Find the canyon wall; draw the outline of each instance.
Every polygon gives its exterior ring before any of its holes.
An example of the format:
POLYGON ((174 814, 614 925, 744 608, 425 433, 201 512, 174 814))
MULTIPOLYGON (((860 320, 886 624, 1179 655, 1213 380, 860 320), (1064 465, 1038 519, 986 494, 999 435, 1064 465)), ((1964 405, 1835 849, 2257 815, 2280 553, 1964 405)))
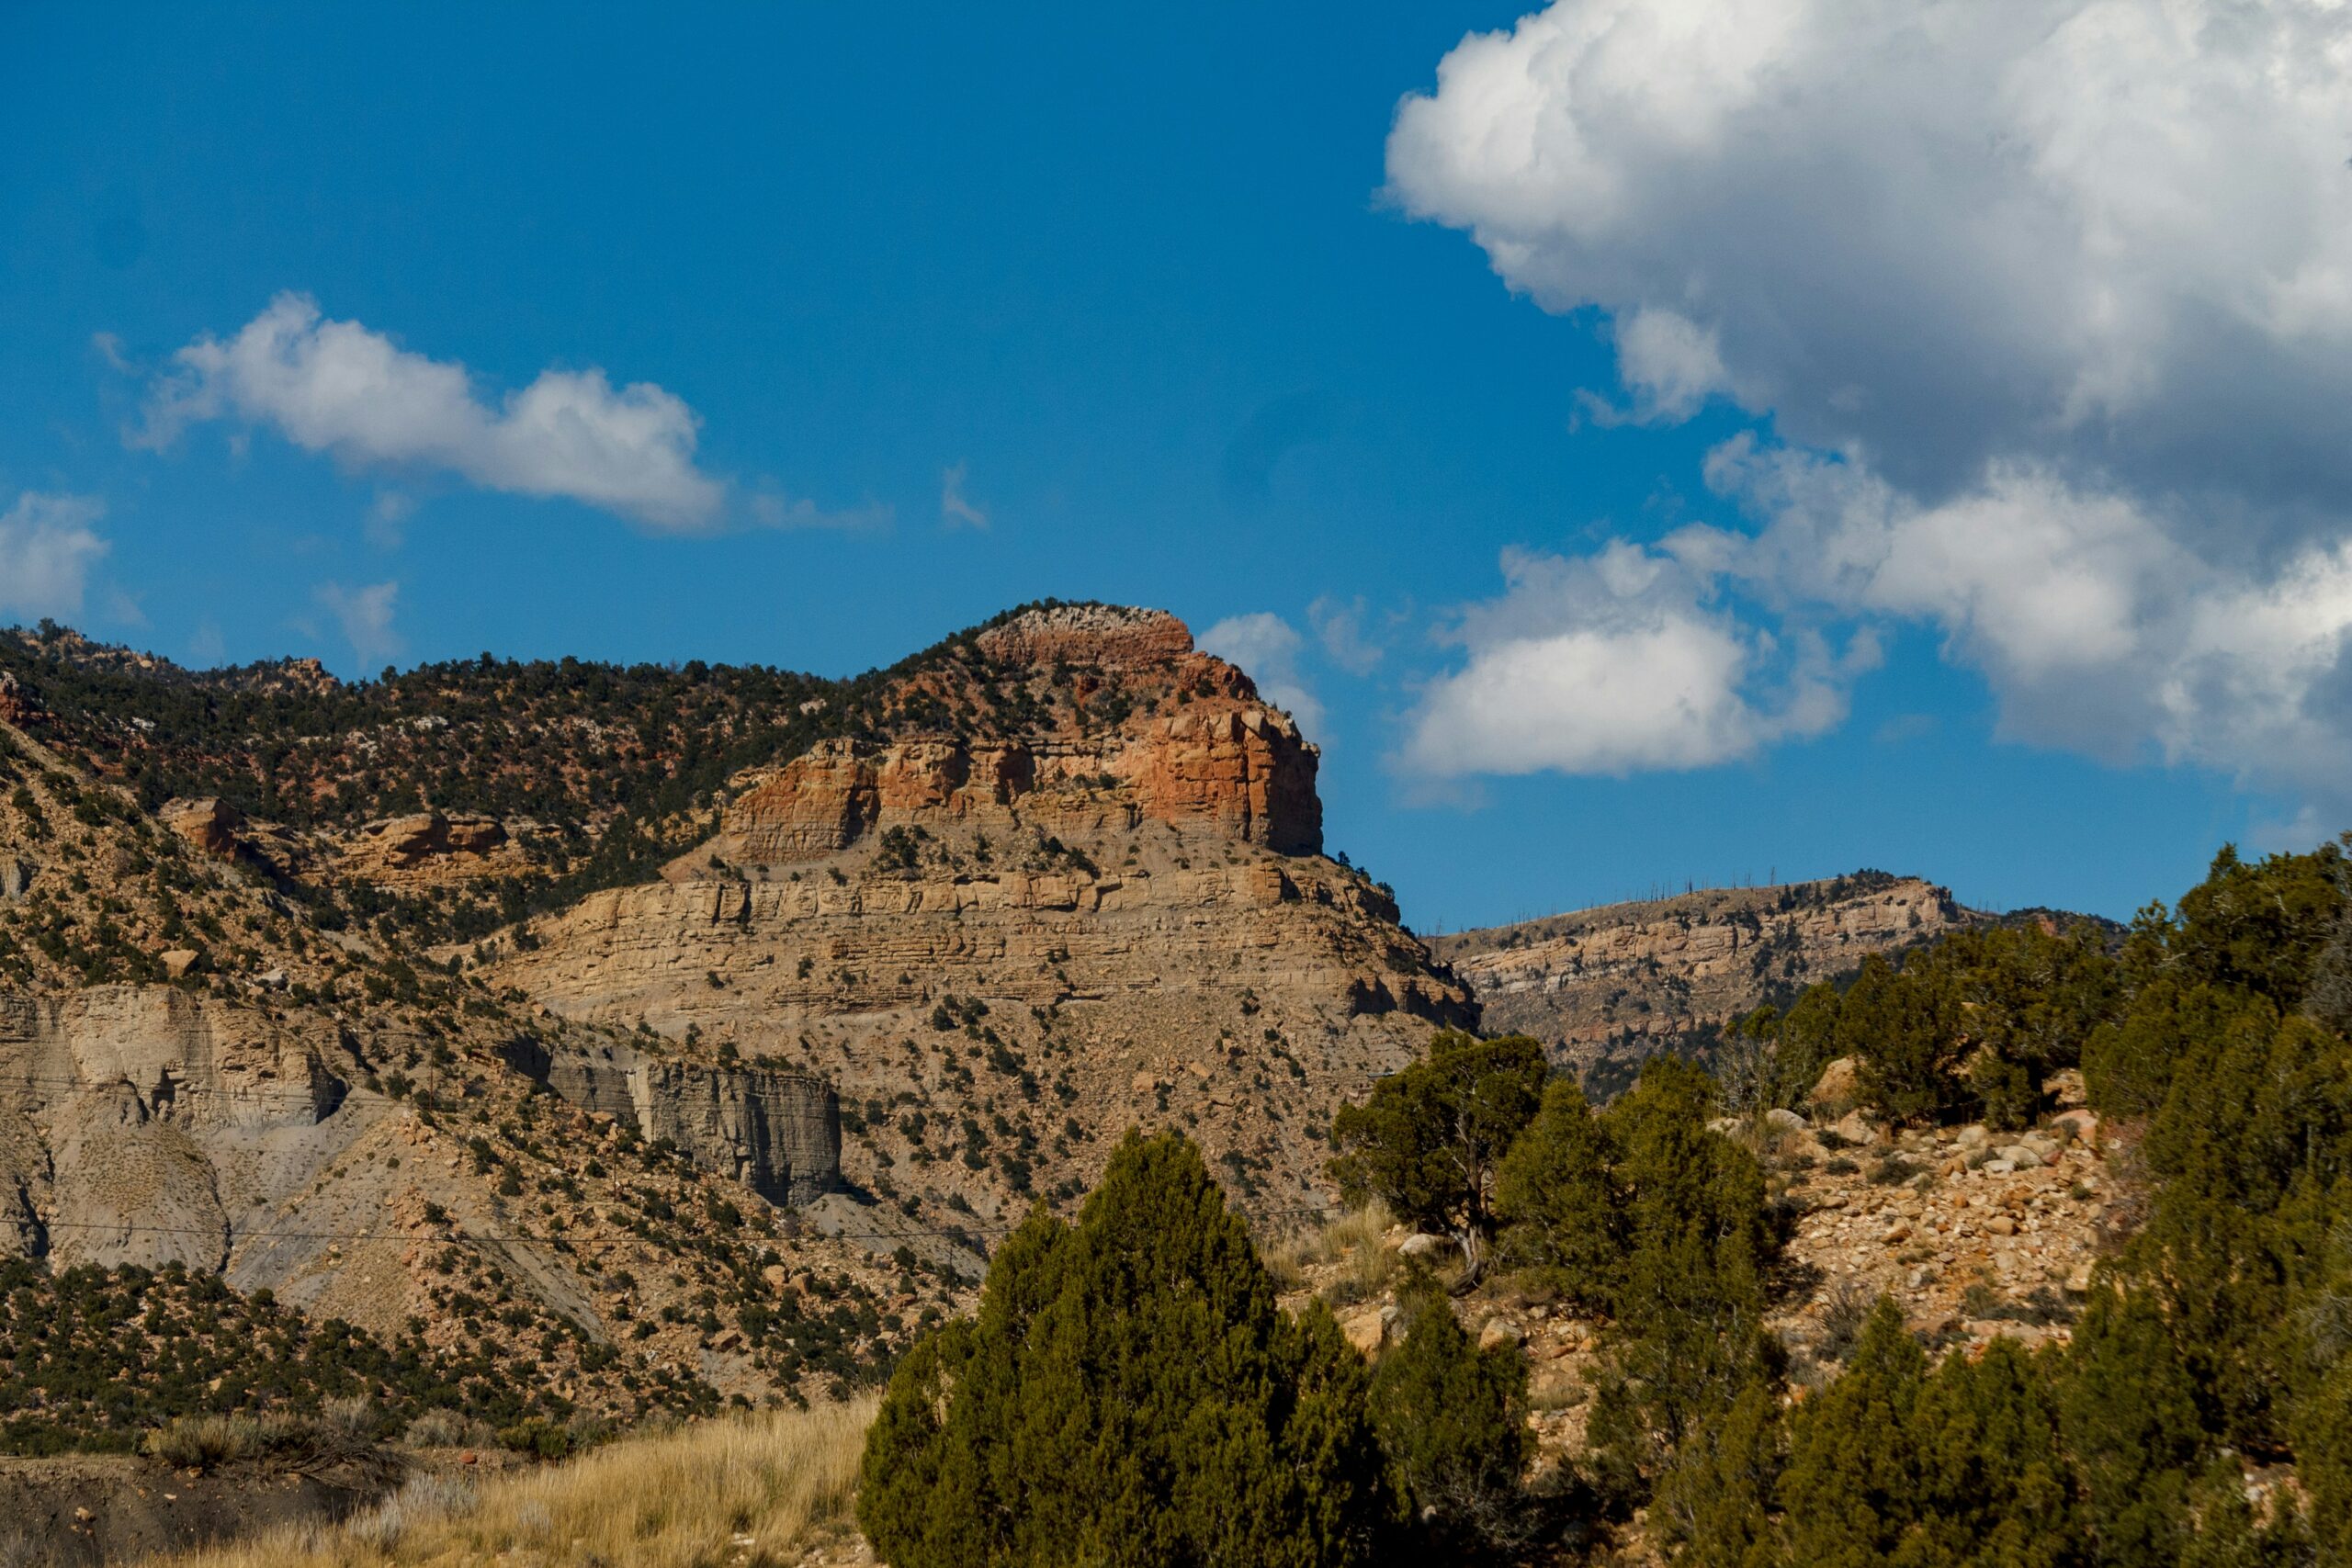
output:
POLYGON ((1863 873, 1852 877, 1759 888, 1711 890, 1658 900, 1606 906, 1517 924, 1470 931, 1432 940, 1432 948, 1476 994, 1489 1029, 1526 1032, 1544 1041, 1560 1060, 1588 1072, 1607 1060, 1621 1069, 1659 1050, 1697 1041, 1761 1003, 1852 970, 1868 954, 1908 947, 1978 919, 1943 888, 1916 878, 1863 873))
POLYGON ((509 1062, 576 1106, 609 1116, 650 1139, 673 1142, 702 1168, 741 1182, 777 1206, 803 1207, 836 1187, 840 1175, 841 1134, 838 1098, 831 1085, 817 1077, 756 1064, 709 1066, 653 1056, 624 1043, 550 1050, 534 1040, 509 1049, 509 1062))

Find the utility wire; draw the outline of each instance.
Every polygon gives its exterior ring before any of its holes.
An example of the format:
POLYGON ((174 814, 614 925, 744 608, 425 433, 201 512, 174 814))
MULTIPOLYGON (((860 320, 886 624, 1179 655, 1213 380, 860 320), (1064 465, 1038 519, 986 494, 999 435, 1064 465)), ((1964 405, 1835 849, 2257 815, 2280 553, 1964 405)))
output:
MULTIPOLYGON (((226 1227, 233 1246, 248 1242, 293 1240, 422 1243, 436 1245, 546 1244, 595 1241, 650 1241, 653 1239, 634 1231, 583 1231, 555 1233, 469 1233, 461 1229, 447 1235, 347 1230, 279 1230, 238 1232, 232 1224, 226 1227)), ((763 1241, 821 1240, 900 1240, 917 1237, 960 1238, 978 1234, 1009 1235, 1019 1226, 1012 1223, 976 1221, 973 1224, 951 1227, 911 1227, 904 1230, 831 1233, 811 1227, 799 1236, 753 1235, 763 1241)), ((86 1221, 34 1221, 28 1222, 46 1231, 67 1230, 99 1231, 121 1235, 167 1235, 220 1237, 220 1228, 86 1221)), ((1243 1219, 1266 1220, 1345 1213, 1343 1205, 1316 1205, 1265 1211, 1230 1210, 1243 1219)))

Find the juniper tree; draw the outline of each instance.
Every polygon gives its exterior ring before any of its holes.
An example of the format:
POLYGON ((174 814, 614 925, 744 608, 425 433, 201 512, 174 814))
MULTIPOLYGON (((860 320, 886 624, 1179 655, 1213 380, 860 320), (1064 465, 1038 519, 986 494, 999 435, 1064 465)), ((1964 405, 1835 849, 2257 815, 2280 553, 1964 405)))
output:
POLYGON ((1900 1310, 1883 1298, 1866 1325, 1844 1374, 1801 1408, 1792 1435, 1790 1461, 1778 1492, 1784 1513, 1785 1560, 1813 1568, 1875 1568, 1892 1560, 1916 1517, 1919 1476, 1907 1432, 1928 1370, 1924 1352, 1905 1329, 1900 1310))
POLYGON ((1777 1245, 1766 1211, 1763 1175, 1748 1151, 1705 1126, 1712 1109, 1711 1086, 1703 1072, 1672 1057, 1646 1062, 1637 1085, 1600 1118, 1617 1154, 1612 1180, 1622 1203, 1622 1253, 1614 1272, 1613 1350, 1593 1403, 1589 1428, 1596 1484, 1622 1505, 1639 1499, 1688 1431, 1724 1409, 1749 1382, 1777 1377, 1777 1343, 1763 1332, 1766 1279, 1777 1245))
POLYGON ((1623 1273, 1627 1220, 1625 1195, 1616 1171, 1623 1152, 1574 1079, 1564 1075, 1544 1089, 1540 1112, 1520 1136, 1502 1163, 1497 1183, 1494 1210, 1504 1227, 1498 1246, 1505 1259, 1578 1309, 1598 1314, 1614 1311, 1623 1273))
POLYGON ((1365 1104, 1344 1107, 1333 1120, 1332 1135, 1341 1152, 1329 1169, 1351 1198, 1375 1194, 1405 1223, 1453 1237, 1471 1269, 1481 1266, 1483 1242, 1494 1233, 1493 1191, 1504 1156, 1538 1111, 1549 1070, 1542 1046, 1524 1035, 1487 1040, 1450 1029, 1434 1035, 1426 1056, 1377 1084, 1365 1104))
POLYGON ((2188 1487, 2203 1442, 2196 1393, 2154 1295, 2143 1289, 2123 1294, 2103 1293, 2094 1299, 2075 1334, 2059 1397, 2064 1436, 2085 1484, 2089 1527, 2099 1562, 2124 1568, 2154 1568, 2175 1561, 2187 1536, 2188 1487))
POLYGON ((1431 1547, 1459 1554, 1500 1556, 1528 1543, 1540 1527, 1540 1515, 1525 1495, 1521 1479, 1533 1445, 1526 1421, 1526 1362, 1514 1344, 1481 1351, 1458 1323, 1444 1291, 1426 1270, 1418 1269, 1397 1294, 1403 1341, 1383 1354, 1373 1377, 1370 1408, 1375 1427, 1431 1547))
POLYGON ((1957 998, 1948 978, 1927 965, 1900 970, 1881 953, 1867 956, 1840 1006, 1834 1039, 1839 1055, 1858 1057, 1862 1095, 1897 1122, 1926 1121, 1969 1098, 1956 1076, 1962 1055, 1957 998))
POLYGON ((977 1319, 933 1335, 902 1362, 867 1440, 858 1519, 880 1556, 900 1568, 1264 1563, 1272 1568, 1336 1568, 1374 1562, 1398 1514, 1367 1407, 1368 1374, 1320 1303, 1294 1318, 1277 1308, 1273 1284, 1193 1145, 1172 1133, 1147 1139, 1130 1133, 1073 1227, 1037 1208, 992 1260, 977 1319))

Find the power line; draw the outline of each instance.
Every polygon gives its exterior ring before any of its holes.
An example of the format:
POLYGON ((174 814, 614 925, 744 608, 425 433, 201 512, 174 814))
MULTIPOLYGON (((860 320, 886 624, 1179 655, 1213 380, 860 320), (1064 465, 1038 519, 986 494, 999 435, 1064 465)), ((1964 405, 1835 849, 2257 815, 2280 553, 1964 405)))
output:
MULTIPOLYGON (((636 1231, 582 1231, 554 1233, 455 1233, 436 1235, 410 1233, 349 1230, 281 1230, 238 1232, 232 1223, 225 1227, 232 1246, 261 1241, 320 1241, 392 1242, 434 1245, 542 1245, 655 1240, 636 1231)), ((805 1235, 754 1235, 763 1241, 828 1240, 901 1240, 918 1237, 967 1238, 976 1234, 1010 1235, 1019 1224, 976 1220, 972 1224, 948 1227, 913 1227, 892 1231, 828 1232, 811 1227, 805 1235)), ((35 1217, 15 1223, 34 1224, 46 1231, 65 1230, 100 1231, 121 1235, 220 1236, 220 1228, 91 1221, 41 1221, 35 1217)), ((1309 1205, 1285 1209, 1255 1211, 1237 1209, 1227 1211, 1244 1219, 1265 1220, 1344 1213, 1344 1205, 1309 1205)))

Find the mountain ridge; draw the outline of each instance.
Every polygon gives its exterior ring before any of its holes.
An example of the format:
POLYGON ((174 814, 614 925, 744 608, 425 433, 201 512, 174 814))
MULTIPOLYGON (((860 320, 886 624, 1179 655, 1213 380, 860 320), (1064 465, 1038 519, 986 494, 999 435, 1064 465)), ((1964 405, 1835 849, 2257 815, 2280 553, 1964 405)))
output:
POLYGON ((557 1417, 833 1393, 879 1375, 923 1325, 964 1307, 985 1245, 1035 1199, 1069 1204, 1128 1124, 1183 1126, 1252 1210, 1284 1213, 1325 1204, 1323 1119, 1476 1005, 1407 930, 1385 887, 1322 853, 1316 750, 1240 670, 1195 649, 1182 621, 1159 612, 1040 602, 953 635, 884 670, 840 682, 759 669, 457 661, 349 685, 300 660, 196 673, 53 626, 0 642, 0 1247, 38 1266, 177 1267, 467 1365, 526 1354, 545 1368, 557 1417))

